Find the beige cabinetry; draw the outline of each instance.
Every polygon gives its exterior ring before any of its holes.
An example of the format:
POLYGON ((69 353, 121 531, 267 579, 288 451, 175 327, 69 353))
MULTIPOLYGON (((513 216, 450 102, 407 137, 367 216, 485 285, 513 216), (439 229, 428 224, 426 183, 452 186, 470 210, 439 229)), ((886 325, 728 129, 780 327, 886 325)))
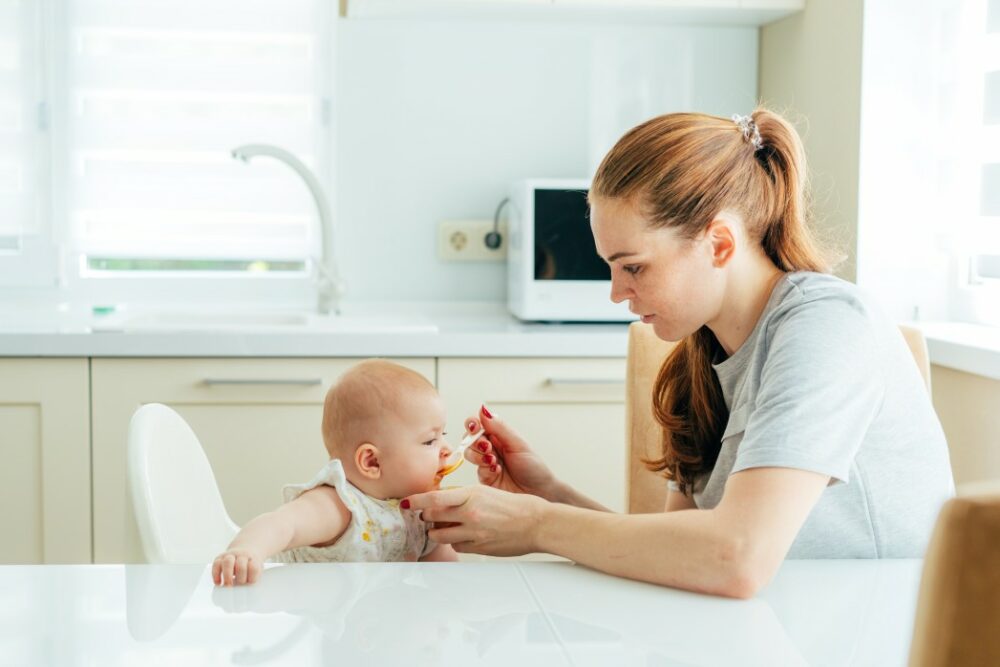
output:
MULTIPOLYGON (((571 358, 462 359, 442 358, 438 365, 438 387, 447 404, 450 441, 456 445, 462 436, 464 418, 476 415, 480 404, 484 402, 528 441, 561 480, 616 512, 625 512, 626 456, 624 437, 624 394, 625 360, 621 358, 578 359, 571 358)), ((460 485, 477 483, 474 466, 464 465, 449 478, 449 484, 460 485)))
MULTIPOLYGON (((131 415, 143 404, 154 402, 166 404, 182 415, 198 436, 212 466, 227 509, 237 525, 281 503, 280 488, 286 483, 308 480, 327 459, 319 430, 325 391, 357 359, 94 359, 92 366, 93 408, 93 529, 95 562, 141 562, 143 557, 128 493, 126 474, 127 434, 131 415)), ((434 380, 435 359, 396 359, 403 364, 434 380)))
POLYGON ((0 563, 87 563, 91 561, 89 376, 87 359, 0 359, 0 445, 4 462, 0 469, 0 506, 4 509, 0 521, 0 563))

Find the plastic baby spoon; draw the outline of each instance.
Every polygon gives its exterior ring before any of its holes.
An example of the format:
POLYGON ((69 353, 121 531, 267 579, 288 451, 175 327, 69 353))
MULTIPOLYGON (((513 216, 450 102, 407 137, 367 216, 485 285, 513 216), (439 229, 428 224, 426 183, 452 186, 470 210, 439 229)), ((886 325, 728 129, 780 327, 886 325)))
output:
POLYGON ((454 463, 447 466, 437 473, 442 477, 452 473, 463 463, 465 450, 485 433, 484 429, 481 429, 477 432, 469 435, 462 439, 459 445, 452 454, 452 458, 457 456, 458 460, 454 463))

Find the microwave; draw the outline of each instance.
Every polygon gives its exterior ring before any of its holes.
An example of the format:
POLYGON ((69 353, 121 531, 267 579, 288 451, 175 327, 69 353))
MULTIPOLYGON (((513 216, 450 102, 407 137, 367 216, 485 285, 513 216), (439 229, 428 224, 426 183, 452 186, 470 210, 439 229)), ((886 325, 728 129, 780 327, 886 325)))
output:
POLYGON ((513 183, 509 192, 507 276, 509 310, 518 318, 531 321, 614 322, 635 320, 636 316, 628 310, 627 302, 615 304, 610 301, 611 281, 610 269, 597 252, 590 226, 587 197, 590 181, 583 179, 528 179, 513 183))

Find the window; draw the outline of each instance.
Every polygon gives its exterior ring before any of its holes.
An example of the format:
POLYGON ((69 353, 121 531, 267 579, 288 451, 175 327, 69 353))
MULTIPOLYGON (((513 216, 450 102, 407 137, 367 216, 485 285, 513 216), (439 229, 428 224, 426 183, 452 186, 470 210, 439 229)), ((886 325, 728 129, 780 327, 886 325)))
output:
POLYGON ((1000 0, 963 0, 959 2, 940 2, 938 70, 930 73, 941 81, 933 112, 941 121, 940 127, 928 127, 927 143, 940 159, 938 205, 935 215, 942 244, 952 251, 956 271, 950 275, 949 303, 951 319, 1000 326, 1000 0))
POLYGON ((309 258, 320 254, 315 206, 303 182, 284 164, 262 156, 248 163, 232 159, 231 149, 247 143, 275 144, 297 155, 325 183, 329 183, 332 152, 329 109, 334 4, 321 0, 0 0, 0 211, 0 285, 17 284, 40 244, 48 247, 48 280, 60 271, 81 284, 91 278, 157 276, 220 276, 303 275, 309 258))
POLYGON ((982 96, 981 141, 982 153, 978 156, 981 167, 978 219, 974 236, 979 238, 979 245, 970 260, 969 282, 973 285, 1000 286, 1000 0, 990 0, 987 5, 986 34, 979 73, 981 77, 982 96))
POLYGON ((66 152, 67 214, 73 249, 84 272, 145 271, 302 271, 306 258, 318 252, 314 205, 301 181, 284 164, 261 158, 248 165, 230 158, 231 149, 247 143, 273 143, 294 153, 320 175, 328 172, 329 139, 325 82, 329 65, 323 0, 210 0, 71 0, 68 14, 66 60, 66 152))
POLYGON ((55 263, 50 234, 50 202, 47 127, 47 107, 45 101, 45 62, 42 47, 42 6, 30 0, 0 0, 0 283, 11 285, 38 285, 54 281, 55 263))
POLYGON ((4 212, 0 220, 0 253, 20 250, 24 236, 37 234, 40 221, 37 174, 39 170, 38 155, 41 69, 38 65, 38 16, 32 4, 26 0, 0 0, 0 211, 4 212))

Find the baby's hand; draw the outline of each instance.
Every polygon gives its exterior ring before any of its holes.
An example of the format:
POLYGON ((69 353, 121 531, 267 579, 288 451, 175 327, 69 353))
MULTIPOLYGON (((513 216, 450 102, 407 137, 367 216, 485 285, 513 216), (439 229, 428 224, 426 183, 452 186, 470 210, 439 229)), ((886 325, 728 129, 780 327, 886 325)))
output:
POLYGON ((264 559, 245 549, 238 548, 228 550, 217 556, 213 563, 212 572, 213 580, 216 585, 229 586, 255 583, 260 577, 264 559))

